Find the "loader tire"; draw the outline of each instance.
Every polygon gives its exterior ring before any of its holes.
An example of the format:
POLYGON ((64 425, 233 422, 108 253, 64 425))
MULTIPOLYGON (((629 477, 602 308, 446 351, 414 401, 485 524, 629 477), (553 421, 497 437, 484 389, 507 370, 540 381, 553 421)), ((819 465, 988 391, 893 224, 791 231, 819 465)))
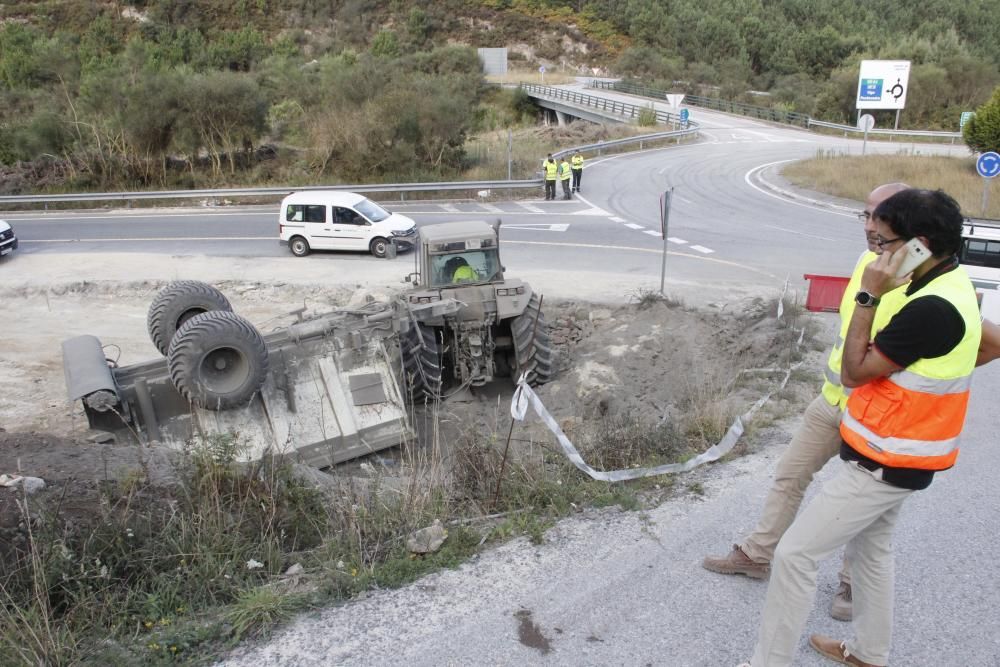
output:
POLYGON ((440 395, 442 380, 442 369, 441 350, 436 329, 420 324, 412 324, 409 330, 400 336, 403 365, 404 380, 412 398, 416 400, 422 398, 434 399, 440 395))
POLYGON ((224 311, 211 311, 194 316, 181 327, 171 342, 167 356, 169 374, 177 391, 196 406, 212 410, 222 410, 247 404, 259 390, 265 379, 268 367, 268 356, 266 346, 260 333, 250 322, 235 313, 224 311))
POLYGON ((183 324, 195 316, 210 311, 232 311, 232 306, 226 297, 214 287, 203 282, 186 280, 173 282, 159 292, 152 302, 147 314, 147 330, 154 345, 163 355, 167 354, 171 340, 183 324))
POLYGON ((539 301, 536 295, 532 295, 523 313, 511 321, 511 330, 514 348, 514 368, 511 376, 515 385, 522 373, 526 373, 529 385, 535 386, 549 382, 555 375, 555 353, 550 340, 547 324, 544 315, 539 309, 539 301), (535 323, 537 318, 537 328, 535 323))

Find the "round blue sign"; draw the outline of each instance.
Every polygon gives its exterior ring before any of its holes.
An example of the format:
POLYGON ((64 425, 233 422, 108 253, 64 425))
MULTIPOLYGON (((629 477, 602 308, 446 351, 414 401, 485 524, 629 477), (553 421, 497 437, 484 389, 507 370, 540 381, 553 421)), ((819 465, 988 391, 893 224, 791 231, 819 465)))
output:
POLYGON ((1000 155, 996 152, 991 151, 981 154, 976 163, 977 172, 984 178, 993 178, 1000 174, 1000 155))

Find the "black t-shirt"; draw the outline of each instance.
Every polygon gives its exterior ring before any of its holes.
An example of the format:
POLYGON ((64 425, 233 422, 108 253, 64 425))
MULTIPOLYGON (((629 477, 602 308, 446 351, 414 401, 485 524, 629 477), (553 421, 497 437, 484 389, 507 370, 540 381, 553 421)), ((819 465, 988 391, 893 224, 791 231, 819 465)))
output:
MULTIPOLYGON (((875 337, 873 343, 878 352, 903 369, 923 358, 934 358, 946 355, 960 343, 965 334, 965 322, 958 310, 944 298, 934 295, 917 297, 905 305, 875 337)), ((841 453, 842 459, 860 461, 867 467, 872 465, 883 468, 883 481, 898 487, 917 490, 923 489, 930 485, 934 472, 908 468, 895 468, 881 465, 857 452, 843 442, 841 453)), ((955 257, 938 264, 918 280, 910 284, 906 291, 907 296, 915 295, 933 279, 957 267, 959 263, 955 257)))

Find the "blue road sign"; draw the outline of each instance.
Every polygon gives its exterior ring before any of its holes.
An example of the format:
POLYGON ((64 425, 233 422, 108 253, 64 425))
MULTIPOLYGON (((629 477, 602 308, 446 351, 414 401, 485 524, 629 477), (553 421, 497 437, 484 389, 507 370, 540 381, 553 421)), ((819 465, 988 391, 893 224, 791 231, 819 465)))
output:
POLYGON ((681 121, 686 122, 689 120, 689 110, 685 108, 680 111, 680 117, 681 121))
POLYGON ((859 100, 864 101, 881 101, 883 84, 883 79, 866 78, 861 80, 859 95, 859 100))
POLYGON ((1000 155, 996 152, 991 151, 981 154, 976 163, 977 172, 984 178, 993 178, 1000 174, 1000 155))

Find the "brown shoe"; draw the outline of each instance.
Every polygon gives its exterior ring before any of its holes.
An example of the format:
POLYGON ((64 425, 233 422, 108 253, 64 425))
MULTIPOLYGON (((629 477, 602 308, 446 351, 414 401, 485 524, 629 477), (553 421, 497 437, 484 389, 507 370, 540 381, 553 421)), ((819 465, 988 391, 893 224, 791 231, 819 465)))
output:
POLYGON ((816 651, 825 657, 838 663, 849 665, 856 667, 886 667, 865 662, 850 654, 846 647, 846 642, 841 642, 833 638, 816 634, 810 636, 809 643, 816 651))
POLYGON ((741 574, 752 578, 763 579, 768 577, 770 569, 769 563, 758 563, 749 558, 739 545, 734 545, 732 550, 727 556, 721 557, 706 556, 702 564, 705 569, 722 574, 741 574))
POLYGON ((852 593, 851 584, 842 581, 839 589, 833 598, 830 609, 830 615, 835 619, 841 621, 851 621, 853 614, 852 593))

